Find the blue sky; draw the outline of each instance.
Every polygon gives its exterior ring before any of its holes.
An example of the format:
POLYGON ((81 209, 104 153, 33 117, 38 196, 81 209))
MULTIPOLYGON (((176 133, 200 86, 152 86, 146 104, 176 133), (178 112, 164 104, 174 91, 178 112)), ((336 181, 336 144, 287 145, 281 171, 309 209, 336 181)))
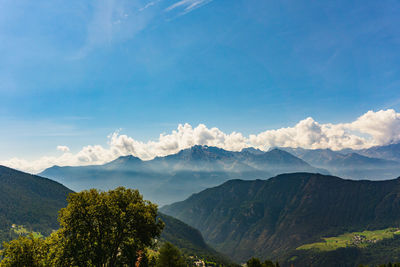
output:
POLYGON ((247 135, 267 130, 292 126, 309 116, 321 123, 337 123, 353 121, 370 110, 400 109, 400 1, 338 1, 190 0, 106 0, 84 1, 0 0, 0 161, 15 157, 33 159, 45 155, 57 155, 56 145, 66 145, 76 152, 86 145, 106 145, 108 136, 119 128, 125 134, 142 141, 153 140, 162 132, 170 133, 180 123, 189 123, 195 127, 201 123, 228 133, 235 131, 247 135))

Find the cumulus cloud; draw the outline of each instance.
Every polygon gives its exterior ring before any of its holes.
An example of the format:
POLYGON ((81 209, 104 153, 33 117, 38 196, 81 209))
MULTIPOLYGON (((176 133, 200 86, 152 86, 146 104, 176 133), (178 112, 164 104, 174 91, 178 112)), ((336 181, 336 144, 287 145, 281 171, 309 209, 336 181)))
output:
POLYGON ((313 149, 322 148, 328 148, 338 150, 345 148, 360 149, 378 145, 383 145, 400 142, 400 113, 396 113, 393 109, 376 111, 369 111, 352 122, 335 124, 328 123, 324 124, 319 123, 310 117, 300 121, 295 125, 291 127, 269 130, 256 134, 245 136, 238 132, 226 133, 215 127, 209 128, 203 124, 193 127, 189 124, 181 124, 169 134, 161 134, 157 140, 142 142, 119 132, 115 132, 108 137, 108 147, 97 145, 84 146, 78 153, 71 153, 66 145, 56 148, 65 153, 58 157, 43 157, 33 161, 28 161, 16 158, 1 162, 0 164, 30 172, 37 173, 48 167, 55 165, 66 166, 64 165, 75 166, 99 164, 103 164, 115 159, 120 156, 133 155, 147 161, 158 156, 165 156, 196 145, 216 146, 227 150, 238 151, 246 147, 253 147, 266 150, 272 147, 300 147, 313 149))
POLYGON ((400 139, 400 113, 396 113, 392 108, 388 110, 381 110, 377 112, 369 111, 360 117, 354 122, 345 126, 354 131, 370 135, 376 144, 388 144, 398 142, 400 139))
POLYGON ((69 147, 68 146, 64 146, 61 145, 57 146, 57 150, 65 153, 70 151, 69 147))

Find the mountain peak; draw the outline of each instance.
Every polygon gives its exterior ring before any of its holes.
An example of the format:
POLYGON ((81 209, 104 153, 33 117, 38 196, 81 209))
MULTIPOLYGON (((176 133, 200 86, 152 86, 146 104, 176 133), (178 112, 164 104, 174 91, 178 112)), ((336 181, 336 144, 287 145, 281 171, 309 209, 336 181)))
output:
POLYGON ((234 152, 227 151, 221 148, 216 147, 212 146, 202 145, 196 145, 186 149, 182 150, 176 154, 170 156, 170 157, 182 159, 191 160, 220 159, 224 157, 232 157, 233 153, 234 152))
POLYGON ((265 153, 266 152, 259 149, 252 147, 245 147, 247 148, 243 148, 241 151, 241 152, 245 152, 257 155, 260 155, 265 153))
POLYGON ((289 153, 285 151, 275 147, 271 149, 267 152, 275 152, 276 153, 280 152, 289 153))
POLYGON ((290 153, 281 149, 277 148, 274 148, 272 149, 265 153, 265 154, 278 156, 278 155, 281 156, 291 158, 295 158, 299 159, 297 157, 290 153))
POLYGON ((130 165, 130 164, 142 162, 143 161, 139 158, 132 155, 128 155, 126 156, 122 156, 104 165, 107 166, 113 166, 130 165))

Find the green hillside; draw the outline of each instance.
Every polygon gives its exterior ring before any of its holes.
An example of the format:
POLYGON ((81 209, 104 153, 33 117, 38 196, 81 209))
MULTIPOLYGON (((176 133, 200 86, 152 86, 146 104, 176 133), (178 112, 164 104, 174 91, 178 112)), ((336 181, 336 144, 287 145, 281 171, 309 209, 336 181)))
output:
POLYGON ((0 166, 0 232, 1 230, 0 242, 10 236, 9 235, 12 224, 20 225, 24 225, 27 229, 36 231, 44 234, 48 234, 53 230, 59 228, 57 218, 59 210, 67 205, 66 199, 68 194, 73 191, 60 184, 52 180, 14 170, 6 167, 0 166))
POLYGON ((384 263, 395 262, 400 262, 400 235, 396 234, 391 238, 385 238, 378 242, 369 244, 365 247, 353 246, 338 248, 333 250, 323 251, 311 249, 303 250, 298 250, 292 251, 279 258, 282 266, 314 266, 335 267, 339 266, 346 267, 351 267, 358 266, 361 264, 369 266, 380 266, 384 263))
POLYGON ((303 245, 297 248, 297 250, 307 250, 328 251, 332 251, 341 248, 354 247, 365 248, 371 245, 381 241, 385 239, 391 239, 400 234, 400 230, 397 228, 388 228, 386 229, 378 230, 347 233, 334 237, 329 237, 323 238, 323 241, 303 245))
MULTIPOLYGON (((0 245, 11 238, 15 238, 19 235, 25 235, 31 232, 36 236, 47 235, 59 227, 57 219, 59 210, 67 205, 66 197, 72 191, 60 184, 49 179, 25 173, 5 167, 0 165, 0 245)), ((185 254, 198 256, 202 258, 219 262, 228 262, 226 258, 208 246, 199 231, 176 219, 160 213, 159 216, 165 223, 165 227, 160 238, 162 242, 168 241, 180 248, 185 254)))
POLYGON ((208 243, 214 246, 218 251, 225 251, 237 261, 243 261, 253 256, 264 258, 278 258, 305 244, 320 242, 322 237, 337 236, 344 233, 368 230, 384 229, 390 227, 397 227, 400 223, 400 179, 384 181, 360 181, 344 180, 337 177, 305 173, 295 173, 293 174, 282 174, 268 180, 257 180, 251 181, 233 180, 193 195, 186 200, 161 208, 163 212, 179 219, 200 230, 208 243))
POLYGON ((222 263, 228 263, 229 261, 226 257, 216 251, 206 244, 199 230, 195 229, 184 223, 170 216, 160 213, 159 212, 159 217, 165 223, 165 227, 162 232, 160 240, 163 242, 169 242, 173 244, 179 248, 184 254, 189 255, 195 255, 201 258, 212 261, 222 263))

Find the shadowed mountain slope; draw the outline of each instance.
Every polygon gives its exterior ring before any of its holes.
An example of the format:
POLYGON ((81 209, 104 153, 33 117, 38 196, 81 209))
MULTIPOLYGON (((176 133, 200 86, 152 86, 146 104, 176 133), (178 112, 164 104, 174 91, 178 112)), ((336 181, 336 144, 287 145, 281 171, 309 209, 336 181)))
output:
POLYGON ((233 180, 193 195, 187 200, 163 207, 161 211, 177 218, 200 230, 208 243, 214 246, 218 251, 227 251, 231 257, 239 261, 243 261, 253 256, 264 258, 275 258, 294 249, 300 245, 317 241, 323 236, 334 236, 345 232, 369 229, 377 229, 396 226, 400 223, 400 180, 378 181, 360 181, 344 180, 337 177, 306 173, 281 174, 268 180, 257 180, 251 181, 233 180))
POLYGON ((4 166, 0 166, 0 230, 6 231, 10 228, 12 224, 23 225, 33 230, 47 234, 59 227, 57 220, 58 211, 67 205, 66 199, 68 194, 73 191, 58 183, 49 179, 21 172, 4 166))
POLYGON ((230 262, 227 258, 216 251, 206 244, 199 230, 193 228, 179 220, 165 214, 159 213, 159 218, 166 224, 160 237, 161 241, 165 241, 169 242, 173 244, 179 248, 186 254, 191 255, 195 255, 199 257, 218 262, 225 263, 230 262))

